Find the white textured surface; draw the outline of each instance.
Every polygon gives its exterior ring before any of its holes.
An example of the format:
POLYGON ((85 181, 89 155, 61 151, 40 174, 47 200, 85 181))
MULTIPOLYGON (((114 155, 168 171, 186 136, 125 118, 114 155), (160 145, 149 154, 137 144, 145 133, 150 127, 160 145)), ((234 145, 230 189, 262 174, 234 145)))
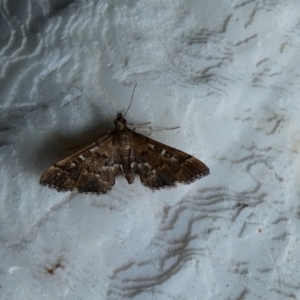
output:
POLYGON ((298 1, 164 1, 28 1, 0 1, 1 26, 1 57, 0 184, 0 299, 197 299, 201 300, 300 299, 299 255, 300 201, 300 101, 299 97, 300 77, 300 5, 298 1), (133 185, 128 185, 124 178, 119 178, 112 192, 103 196, 60 193, 38 185, 39 177, 48 166, 71 153, 66 148, 84 143, 112 127, 116 113, 126 111, 134 83, 138 84, 132 107, 127 116, 127 122, 151 121, 153 126, 170 127, 180 125, 180 130, 152 132, 153 138, 195 155, 210 167, 211 175, 190 185, 153 193, 142 186, 137 177, 133 185), (98 107, 98 111, 91 106, 89 100, 98 107), (46 269, 55 269, 51 275, 46 269))

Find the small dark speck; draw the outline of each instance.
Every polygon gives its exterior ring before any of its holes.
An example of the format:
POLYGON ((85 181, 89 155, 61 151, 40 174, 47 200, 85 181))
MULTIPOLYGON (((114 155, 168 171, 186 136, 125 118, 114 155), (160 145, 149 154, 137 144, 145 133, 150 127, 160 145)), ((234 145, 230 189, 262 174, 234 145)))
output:
POLYGON ((57 264, 52 268, 46 268, 45 266, 45 270, 50 274, 53 275, 56 269, 57 271, 58 268, 62 268, 63 270, 64 266, 58 263, 59 264, 57 264))

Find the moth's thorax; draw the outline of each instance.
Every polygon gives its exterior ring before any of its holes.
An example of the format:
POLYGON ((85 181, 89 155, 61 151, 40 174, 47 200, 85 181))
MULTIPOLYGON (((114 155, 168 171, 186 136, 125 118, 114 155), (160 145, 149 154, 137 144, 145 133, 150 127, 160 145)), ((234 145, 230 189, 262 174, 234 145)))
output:
POLYGON ((128 133, 130 131, 127 127, 126 121, 125 117, 124 119, 121 113, 119 113, 115 121, 114 120, 115 126, 114 134, 115 136, 115 141, 121 151, 124 152, 124 156, 126 152, 127 153, 130 147, 130 140, 128 133))
POLYGON ((126 130, 127 128, 127 123, 125 117, 124 119, 122 113, 118 113, 118 115, 116 119, 114 121, 115 125, 115 129, 118 130, 126 130))
POLYGON ((121 130, 117 128, 114 131, 114 141, 117 146, 119 149, 120 156, 121 155, 129 155, 130 144, 131 142, 130 130, 126 127, 125 128, 121 130))

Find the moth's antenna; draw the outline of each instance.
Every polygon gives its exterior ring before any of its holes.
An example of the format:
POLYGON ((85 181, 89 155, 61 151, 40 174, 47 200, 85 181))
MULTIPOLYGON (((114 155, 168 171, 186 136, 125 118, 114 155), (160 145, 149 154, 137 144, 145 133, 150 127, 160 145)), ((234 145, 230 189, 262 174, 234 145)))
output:
POLYGON ((131 98, 130 103, 124 115, 122 116, 125 117, 132 103, 133 98, 134 94, 137 84, 134 85, 136 86, 134 86, 131 98))
POLYGON ((164 49, 167 54, 167 55, 169 58, 173 66, 176 68, 176 66, 170 55, 161 39, 159 35, 158 36, 158 37, 164 49))
POLYGON ((98 108, 90 101, 86 95, 79 87, 75 86, 74 87, 76 88, 84 95, 87 100, 97 111, 102 112, 98 109, 100 108, 98 108))

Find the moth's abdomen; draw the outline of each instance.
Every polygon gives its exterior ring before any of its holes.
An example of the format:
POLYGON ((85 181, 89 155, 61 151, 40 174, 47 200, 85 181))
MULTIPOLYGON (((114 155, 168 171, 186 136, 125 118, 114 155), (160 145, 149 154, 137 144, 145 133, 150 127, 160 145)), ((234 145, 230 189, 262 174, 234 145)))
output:
POLYGON ((118 137, 118 151, 122 168, 124 175, 130 185, 134 180, 134 175, 131 168, 131 157, 130 152, 131 154, 131 149, 130 138, 126 130, 123 131, 119 130, 117 131, 118 137))
POLYGON ((132 172, 131 165, 130 153, 130 149, 128 146, 128 149, 124 148, 120 151, 120 158, 123 171, 124 174, 129 184, 133 183, 134 179, 134 176, 132 172))

